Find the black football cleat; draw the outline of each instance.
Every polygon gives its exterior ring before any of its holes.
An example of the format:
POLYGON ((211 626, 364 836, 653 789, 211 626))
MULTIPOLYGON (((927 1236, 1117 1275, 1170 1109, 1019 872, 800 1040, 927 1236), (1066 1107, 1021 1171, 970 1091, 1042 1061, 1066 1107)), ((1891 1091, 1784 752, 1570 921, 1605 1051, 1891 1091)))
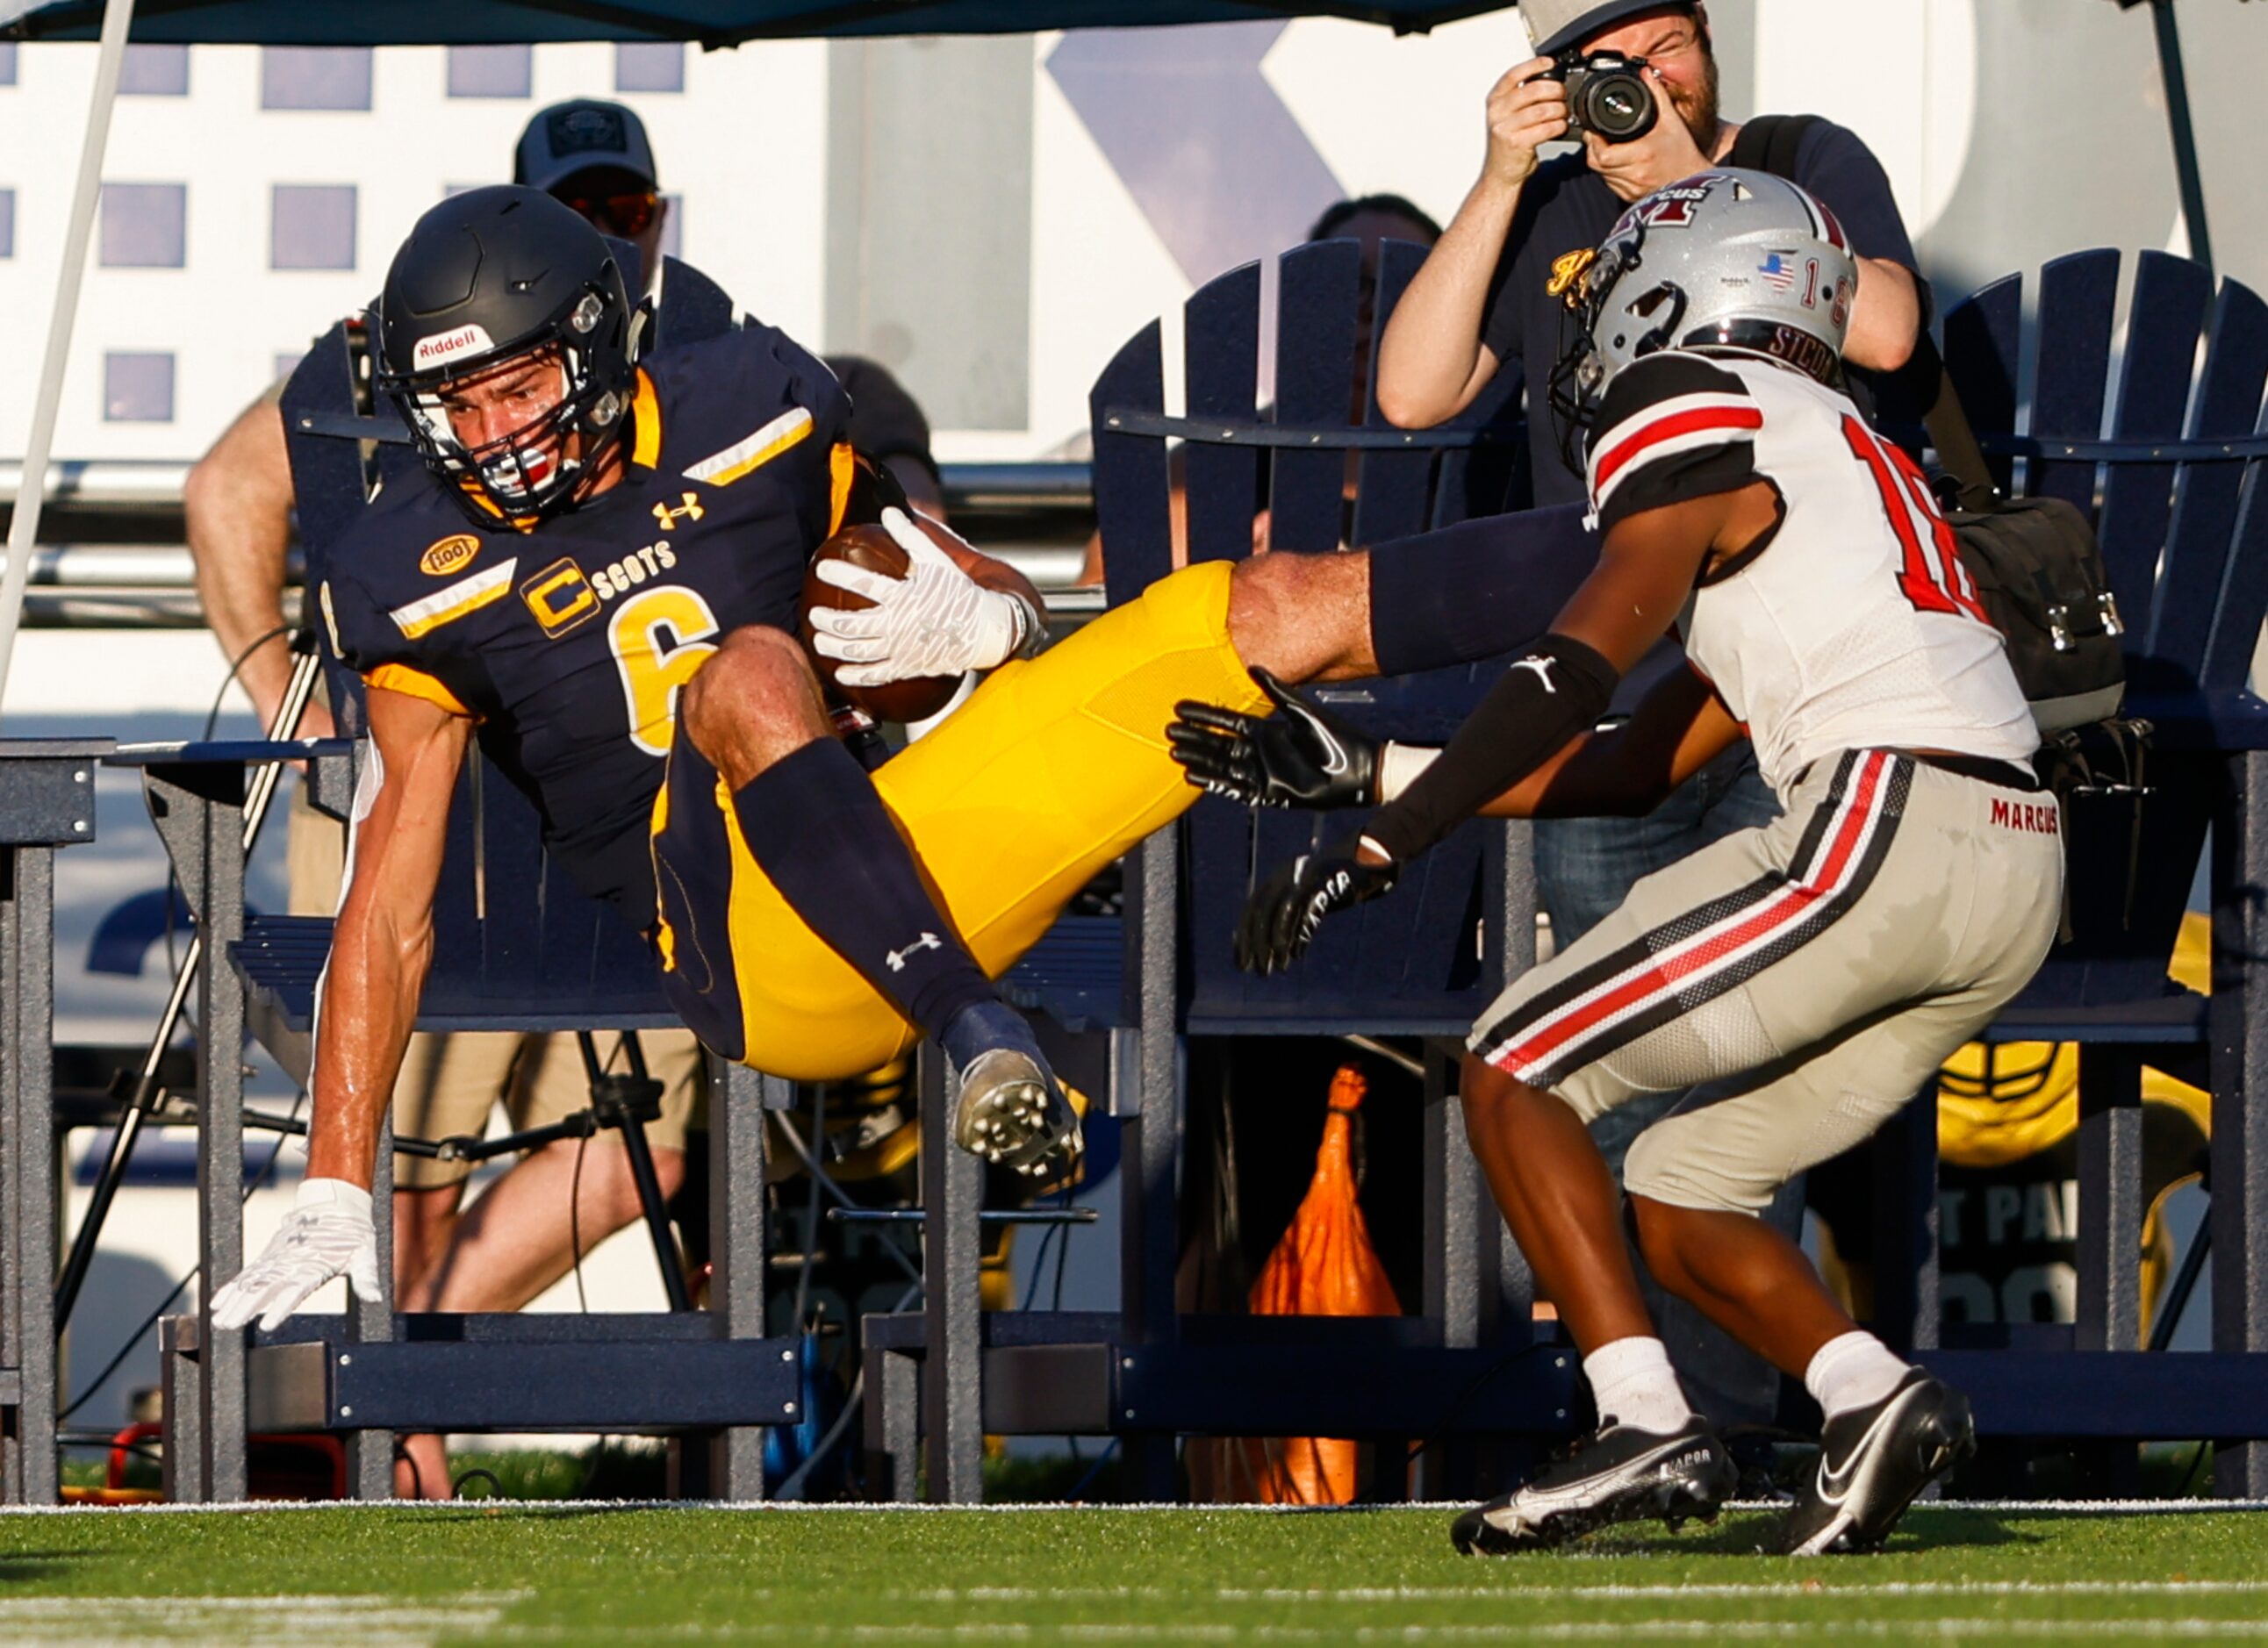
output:
POLYGON ((1738 1475, 1727 1450, 1705 1420, 1697 1416, 1672 1434, 1649 1432, 1609 1421, 1598 1431, 1580 1439, 1528 1482, 1458 1517, 1451 1530, 1452 1541, 1462 1554, 1501 1555, 1552 1548, 1602 1527, 1658 1516, 1675 1531, 1689 1518, 1709 1520, 1734 1490, 1738 1475))
POLYGON ((1819 1463, 1785 1522, 1778 1549, 1786 1555, 1808 1555, 1877 1549, 1913 1498, 1976 1448, 1973 1421, 1967 1398, 1917 1368, 1882 1402, 1835 1416, 1825 1425, 1819 1463))

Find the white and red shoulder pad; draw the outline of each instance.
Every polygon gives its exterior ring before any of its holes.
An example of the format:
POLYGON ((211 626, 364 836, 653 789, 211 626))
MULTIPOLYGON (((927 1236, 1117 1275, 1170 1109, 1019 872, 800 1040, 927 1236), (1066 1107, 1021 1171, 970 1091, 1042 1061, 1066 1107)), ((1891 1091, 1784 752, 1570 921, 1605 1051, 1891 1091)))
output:
POLYGON ((1602 533, 1632 513, 1735 489, 1760 477, 1755 467, 1754 437, 1764 425, 1764 411, 1737 373, 1699 355, 1668 349, 1641 359, 1622 372, 1609 386, 1587 439, 1587 476, 1592 511, 1602 533))

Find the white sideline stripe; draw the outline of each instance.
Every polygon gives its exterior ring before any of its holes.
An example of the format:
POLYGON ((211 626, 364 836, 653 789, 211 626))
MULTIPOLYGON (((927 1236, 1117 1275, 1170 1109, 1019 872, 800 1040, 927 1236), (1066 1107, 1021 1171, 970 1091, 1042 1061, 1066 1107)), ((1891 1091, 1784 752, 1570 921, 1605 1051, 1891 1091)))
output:
MULTIPOLYGON (((313 1608, 318 1607, 353 1610, 392 1609, 419 1607, 389 1594, 340 1594, 278 1593, 265 1595, 225 1594, 107 1597, 100 1599, 106 1608, 159 1612, 176 1608, 196 1607, 216 1611, 313 1608)), ((77 1610, 83 1613, 91 1598, 82 1595, 0 1598, 0 1619, 25 1613, 77 1610)), ((532 1589, 515 1589, 491 1593, 454 1593, 446 1605, 430 1605, 435 1612, 462 1607, 500 1608, 534 1596, 532 1589)))
POLYGON ((10 1643, 147 1642, 282 1644, 342 1640, 391 1648, 421 1648, 446 1634, 494 1630, 501 1624, 504 1604, 534 1594, 528 1591, 468 1594, 442 1602, 411 1602, 388 1595, 142 1596, 68 1596, 0 1598, 0 1631, 10 1643))
POLYGON ((1444 1587, 1348 1587, 1314 1591, 1287 1588, 1253 1591, 1225 1589, 1216 1593, 1220 1600, 1297 1601, 1440 1600, 1477 1596, 1560 1598, 1580 1600, 1636 1600, 1662 1598, 1703 1598, 1739 1600, 1808 1599, 1834 1592, 1873 1597, 2035 1596, 2045 1597, 2139 1594, 2246 1594, 2268 1592, 2268 1581, 2123 1582, 2105 1581, 1846 1581, 1815 1580, 1781 1582, 1489 1586, 1484 1591, 1444 1587))
MULTIPOLYGON (((1216 1600, 1236 1603, 1428 1601, 1522 1597, 1580 1600, 1641 1600, 1656 1599, 1807 1600, 1833 1591, 1874 1597, 2041 1596, 2253 1594, 2268 1591, 2268 1581, 1898 1581, 1810 1580, 1677 1584, 1517 1585, 1476 1588, 1436 1586, 1223 1587, 1211 1593, 1216 1600)), ((1170 1600, 1193 1594, 1185 1588, 1159 1586, 968 1586, 868 1593, 880 1600, 922 1603, 1170 1600)))
MULTIPOLYGON (((959 1625, 782 1623, 775 1625, 748 1623, 684 1631, 662 1627, 655 1635, 718 1635, 792 1640, 929 1641, 1030 1638, 1042 1630, 1053 1638, 1093 1641, 1420 1642, 1428 1640, 1536 1641, 1723 1640, 1730 1630, 1745 1637, 1806 1641, 1825 1637, 1945 1639, 2002 1636, 2058 1639, 2100 1637, 2193 1640, 2268 1638, 2268 1620, 2169 1621, 2150 1619, 2018 1618, 1986 1615, 1889 1620, 1731 1622, 1722 1619, 1682 1618, 1660 1620, 1366 1626, 1291 1626, 1151 1622, 1069 1622, 1040 1627, 974 1621, 959 1625)), ((566 1632, 504 1629, 504 1636, 561 1635, 566 1632)))
MULTIPOLYGON (((1344 1514, 1449 1514, 1470 1508, 1471 1501, 1415 1502, 1340 1507, 1255 1505, 1204 1505, 1152 1502, 1024 1502, 976 1505, 844 1502, 757 1502, 736 1505, 699 1500, 626 1501, 605 1499, 512 1500, 466 1499, 453 1507, 470 1515, 490 1506, 548 1512, 587 1509, 787 1514, 1015 1515, 1077 1511, 1114 1514, 1171 1512, 1184 1515, 1329 1516, 1344 1514)), ((1907 1518, 1955 1512, 2073 1516, 2214 1514, 2268 1510, 2268 1498, 2169 1500, 1977 1500, 1918 1503, 1908 1509, 1907 1518)), ((427 1500, 387 1499, 371 1501, 250 1501, 225 1505, 196 1504, 0 1505, 0 1516, 71 1516, 218 1515, 253 1513, 350 1514, 371 1509, 446 1510, 450 1505, 427 1500)), ((1785 1512, 1785 1501, 1732 1501, 1724 1508, 1735 1512, 1785 1512)))

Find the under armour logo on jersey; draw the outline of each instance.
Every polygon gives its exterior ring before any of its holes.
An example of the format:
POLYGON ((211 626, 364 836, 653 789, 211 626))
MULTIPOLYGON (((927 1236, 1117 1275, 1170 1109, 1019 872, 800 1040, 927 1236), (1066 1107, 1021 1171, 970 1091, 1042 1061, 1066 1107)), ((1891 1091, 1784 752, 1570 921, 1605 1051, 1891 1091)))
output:
POLYGON ((893 973, 902 972, 906 967, 908 959, 918 952, 926 949, 943 950, 942 939, 933 932, 925 931, 902 950, 889 952, 886 955, 886 963, 893 973))
POLYGON ((1517 660, 1511 667, 1514 670, 1527 669, 1535 672, 1547 693, 1556 695, 1556 688, 1552 682, 1550 673, 1551 666, 1556 660, 1550 658, 1531 656, 1517 660))
POLYGON ((681 492, 682 507, 673 508, 665 503, 658 502, 653 504, 652 512, 664 530, 671 529, 681 519, 701 520, 705 513, 704 508, 693 491, 681 492))

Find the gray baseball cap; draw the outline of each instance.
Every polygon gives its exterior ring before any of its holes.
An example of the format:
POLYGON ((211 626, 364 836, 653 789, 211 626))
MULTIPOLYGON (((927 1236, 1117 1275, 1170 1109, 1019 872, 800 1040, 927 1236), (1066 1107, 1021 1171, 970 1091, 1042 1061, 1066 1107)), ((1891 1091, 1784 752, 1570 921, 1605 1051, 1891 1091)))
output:
POLYGON ((523 133, 516 150, 514 181, 549 192, 575 173, 601 166, 634 173, 658 189, 658 174, 648 136, 637 113, 618 103, 595 99, 576 99, 550 106, 536 113, 523 133))
POLYGON ((1662 5, 1668 0, 1519 0, 1519 10, 1537 56, 1550 56, 1634 14, 1662 5))

